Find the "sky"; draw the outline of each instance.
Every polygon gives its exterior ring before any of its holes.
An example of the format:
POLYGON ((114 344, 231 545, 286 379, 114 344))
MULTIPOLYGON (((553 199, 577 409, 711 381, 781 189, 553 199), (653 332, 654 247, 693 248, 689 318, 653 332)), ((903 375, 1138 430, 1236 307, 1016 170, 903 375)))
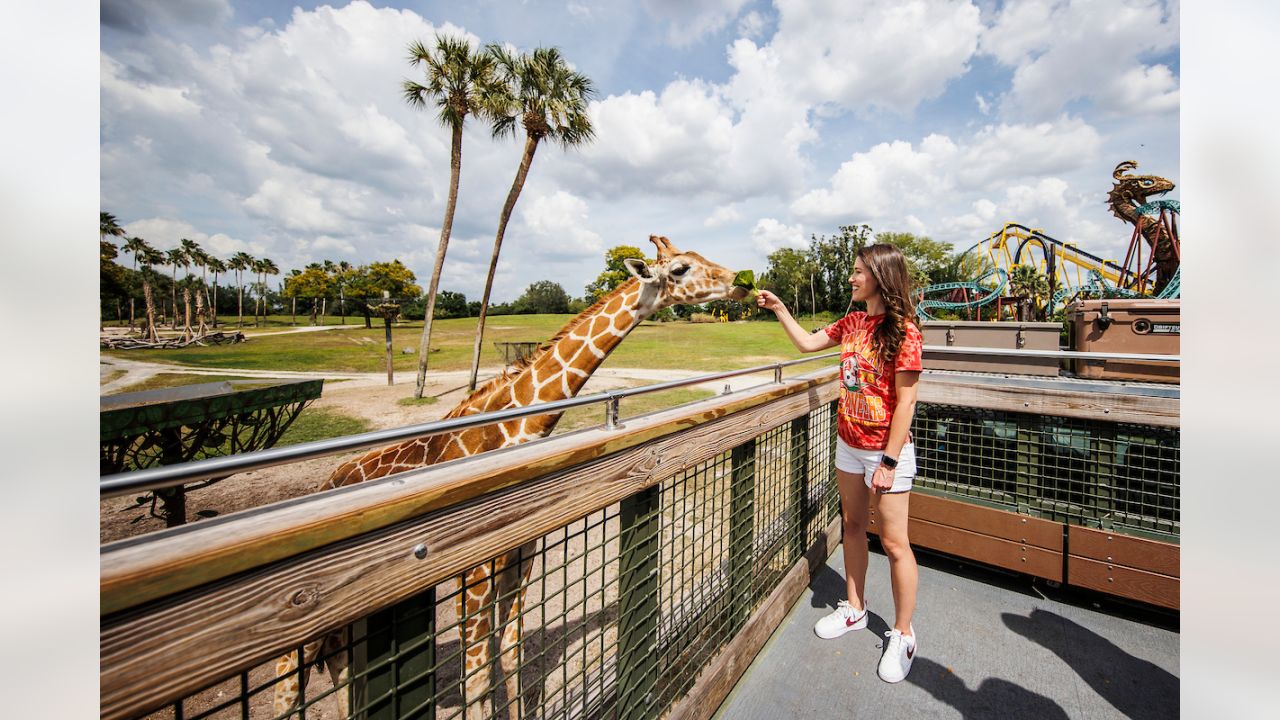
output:
MULTIPOLYGON (((729 268, 765 270, 769 252, 835 233, 840 225, 867 223, 874 231, 912 232, 966 248, 1013 220, 1108 258, 1122 258, 1132 230, 1104 206, 1116 163, 1135 159, 1138 171, 1179 181, 1180 5, 1160 0, 776 0, 700 0, 341 3, 326 5, 258 0, 101 0, 101 209, 115 214, 127 232, 166 250, 188 237, 223 259, 238 251, 272 258, 283 271, 324 259, 360 263, 399 258, 427 285, 436 252, 449 181, 449 134, 431 112, 412 108, 401 99, 401 81, 423 77, 406 59, 408 43, 445 34, 528 49, 553 45, 596 86, 590 112, 596 140, 580 150, 541 145, 506 234, 493 293, 495 302, 513 301, 533 281, 554 280, 576 297, 603 268, 605 250, 624 243, 654 254, 647 237, 656 233, 729 268)), ((471 119, 464 135, 460 196, 440 288, 480 298, 502 204, 520 161, 520 139, 492 139, 487 126, 471 119)))

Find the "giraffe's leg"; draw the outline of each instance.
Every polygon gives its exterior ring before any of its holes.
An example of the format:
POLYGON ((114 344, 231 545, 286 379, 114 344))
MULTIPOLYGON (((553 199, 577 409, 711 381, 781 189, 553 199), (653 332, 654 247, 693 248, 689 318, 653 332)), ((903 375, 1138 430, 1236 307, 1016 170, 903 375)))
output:
POLYGON ((301 664, 299 664, 298 651, 293 651, 279 658, 276 663, 275 673, 277 678, 273 703, 274 714, 279 718, 297 706, 301 693, 301 688, 305 685, 306 677, 320 650, 322 641, 315 640, 304 645, 301 664))
POLYGON ((499 620, 502 624, 500 662, 505 681, 509 713, 511 720, 520 720, 523 701, 520 672, 520 662, 522 654, 523 624, 523 596, 525 584, 532 566, 532 559, 538 543, 533 540, 504 557, 507 562, 496 580, 496 594, 499 599, 499 620))
POLYGON ((348 648, 350 631, 347 627, 340 631, 327 636, 324 641, 324 654, 323 659, 328 671, 335 690, 334 694, 337 702, 339 719, 345 720, 351 717, 350 709, 349 664, 348 648))
POLYGON ((491 716, 491 681, 493 658, 493 622, 494 610, 493 595, 492 563, 486 563, 471 570, 464 574, 462 591, 459 596, 459 618, 463 625, 462 638, 464 647, 463 690, 466 720, 483 720, 491 716))

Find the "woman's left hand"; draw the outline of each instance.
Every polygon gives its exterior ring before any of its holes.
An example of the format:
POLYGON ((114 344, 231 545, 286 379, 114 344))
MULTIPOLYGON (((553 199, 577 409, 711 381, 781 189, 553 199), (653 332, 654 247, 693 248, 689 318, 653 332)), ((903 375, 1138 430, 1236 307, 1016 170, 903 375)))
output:
POLYGON ((893 485, 895 477, 895 471, 882 464, 877 466, 872 478, 872 489, 877 492, 882 493, 890 491, 893 485))

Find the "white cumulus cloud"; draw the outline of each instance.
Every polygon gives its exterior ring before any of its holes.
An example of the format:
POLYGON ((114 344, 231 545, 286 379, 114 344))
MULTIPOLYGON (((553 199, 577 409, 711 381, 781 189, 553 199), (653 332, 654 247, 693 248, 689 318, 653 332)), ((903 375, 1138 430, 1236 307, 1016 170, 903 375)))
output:
POLYGON ((784 247, 788 247, 802 249, 807 247, 808 243, 803 233, 803 226, 798 224, 793 226, 786 225, 773 218, 762 218, 756 223, 751 232, 752 245, 762 255, 767 255, 784 247))

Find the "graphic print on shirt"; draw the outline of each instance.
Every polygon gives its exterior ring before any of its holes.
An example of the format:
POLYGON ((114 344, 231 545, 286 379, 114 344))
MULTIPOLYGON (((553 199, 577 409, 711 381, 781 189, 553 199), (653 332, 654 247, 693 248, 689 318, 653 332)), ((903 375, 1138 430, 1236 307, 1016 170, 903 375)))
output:
POLYGON ((846 336, 843 349, 844 353, 841 363, 841 376, 844 389, 840 405, 841 414, 850 422, 866 425, 879 425, 886 422, 887 416, 883 398, 869 391, 880 384, 884 373, 882 361, 871 351, 869 333, 862 328, 846 336))

